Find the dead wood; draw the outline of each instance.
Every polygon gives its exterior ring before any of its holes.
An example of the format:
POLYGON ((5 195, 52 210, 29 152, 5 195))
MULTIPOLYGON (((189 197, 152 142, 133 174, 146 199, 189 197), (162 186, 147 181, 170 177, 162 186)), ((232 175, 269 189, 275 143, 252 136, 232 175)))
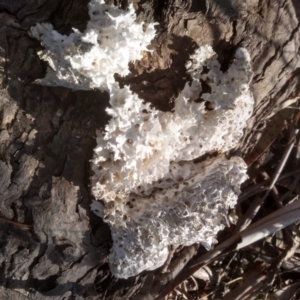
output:
MULTIPOLYGON (((160 270, 149 272, 127 280, 117 280, 110 275, 107 261, 111 240, 108 226, 89 212, 89 206, 92 199, 89 188, 90 164, 95 144, 95 130, 104 127, 108 120, 105 109, 108 105, 108 94, 97 91, 73 91, 63 88, 41 86, 33 84, 34 79, 44 77, 46 65, 38 59, 37 52, 41 47, 38 42, 28 37, 27 30, 38 22, 51 22, 60 33, 70 33, 73 27, 84 30, 88 18, 87 7, 88 0, 14 0, 0 0, 0 218, 9 222, 0 222, 1 247, 0 254, 0 299, 130 299, 143 294, 139 299, 153 299, 151 292, 157 288, 155 278, 163 278, 165 284, 172 281, 174 277, 160 274, 160 270), (28 231, 16 224, 32 226, 28 231)), ((244 156, 254 151, 268 119, 277 111, 286 106, 287 100, 300 98, 300 62, 299 58, 300 38, 300 2, 296 0, 259 1, 255 0, 161 0, 133 0, 140 21, 159 23, 157 36, 150 46, 155 51, 142 60, 131 65, 132 75, 118 79, 121 85, 128 84, 135 93, 161 110, 169 110, 172 106, 172 100, 188 79, 184 66, 190 54, 200 45, 210 44, 218 54, 223 70, 227 68, 237 47, 246 47, 252 56, 254 74, 253 87, 256 102, 255 111, 237 151, 244 156)), ((185 256, 190 260, 197 248, 181 250, 177 257, 177 262, 185 256)), ((130 0, 110 0, 110 2, 125 8, 130 0)), ((178 266, 175 261, 170 261, 170 270, 178 266)))

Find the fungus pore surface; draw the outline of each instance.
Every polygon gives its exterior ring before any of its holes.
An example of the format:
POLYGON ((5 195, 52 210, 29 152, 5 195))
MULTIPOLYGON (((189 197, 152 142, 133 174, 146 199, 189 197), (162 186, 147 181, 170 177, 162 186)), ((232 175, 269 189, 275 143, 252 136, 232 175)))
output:
POLYGON ((104 131, 97 131, 97 144, 91 164, 93 175, 91 179, 91 190, 96 199, 90 208, 110 225, 113 243, 109 259, 111 271, 116 277, 125 278, 136 275, 145 270, 153 270, 163 265, 167 258, 169 246, 188 245, 201 242, 208 250, 215 241, 216 234, 228 224, 228 209, 234 206, 240 191, 240 185, 246 178, 247 165, 240 157, 233 157, 228 161, 223 154, 196 164, 194 160, 213 150, 222 153, 235 147, 243 134, 247 119, 252 115, 254 100, 249 86, 252 76, 250 57, 246 49, 242 48, 237 49, 234 59, 226 72, 222 72, 215 53, 209 45, 200 47, 190 58, 185 68, 192 78, 177 97, 173 111, 165 112, 154 109, 126 87, 120 88, 114 79, 114 74, 126 75, 129 71, 127 62, 139 59, 155 34, 154 24, 149 24, 143 32, 142 25, 135 22, 135 14, 131 5, 127 13, 113 6, 108 6, 101 0, 91 0, 89 10, 91 19, 84 33, 77 31, 68 36, 61 35, 49 24, 38 24, 30 29, 30 34, 41 41, 46 49, 38 54, 49 63, 47 75, 36 83, 80 89, 96 88, 110 92, 110 107, 106 109, 111 118, 104 131), (210 87, 210 93, 202 93, 202 81, 210 87))

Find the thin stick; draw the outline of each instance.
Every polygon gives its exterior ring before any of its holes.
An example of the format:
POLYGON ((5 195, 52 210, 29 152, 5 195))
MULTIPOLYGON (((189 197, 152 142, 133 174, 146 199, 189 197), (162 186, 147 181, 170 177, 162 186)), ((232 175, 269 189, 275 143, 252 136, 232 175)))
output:
POLYGON ((297 129, 292 132, 290 140, 286 149, 284 153, 283 158, 281 162, 278 166, 275 172, 275 175, 272 180, 267 193, 268 194, 273 187, 282 171, 291 152, 291 151, 295 144, 296 138, 295 138, 299 131, 298 129, 297 129))
POLYGON ((10 220, 10 219, 3 217, 0 216, 0 221, 8 223, 13 225, 16 226, 20 227, 24 229, 28 230, 32 228, 32 225, 25 224, 10 220))
POLYGON ((288 159, 296 140, 296 135, 298 134, 299 130, 293 130, 288 143, 288 147, 286 148, 281 161, 277 168, 269 185, 263 197, 256 197, 254 201, 253 201, 245 214, 241 217, 236 226, 232 234, 234 235, 235 234, 243 230, 248 227, 251 223, 253 219, 257 214, 268 195, 273 188, 279 177, 288 159))
MULTIPOLYGON (((270 182, 270 180, 266 180, 266 181, 254 185, 247 190, 242 193, 238 199, 238 204, 239 204, 251 197, 264 191, 268 189, 267 183, 268 185, 270 182)), ((294 170, 296 171, 291 171, 284 174, 279 177, 278 182, 293 175, 300 173, 300 170, 294 170)))
POLYGON ((300 201, 295 201, 270 214, 253 224, 243 231, 229 238, 212 250, 206 253, 200 257, 192 261, 177 275, 175 279, 164 286, 160 294, 154 299, 160 300, 170 293, 174 288, 197 271, 197 270, 218 258, 235 250, 238 250, 250 245, 261 239, 294 223, 300 220, 300 201))

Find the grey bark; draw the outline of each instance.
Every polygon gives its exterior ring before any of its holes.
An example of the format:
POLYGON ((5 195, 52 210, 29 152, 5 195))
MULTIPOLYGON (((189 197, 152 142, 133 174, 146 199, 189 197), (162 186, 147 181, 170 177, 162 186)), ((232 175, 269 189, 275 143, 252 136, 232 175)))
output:
MULTIPOLYGON (((156 290, 154 277, 159 275, 160 270, 149 272, 127 280, 119 280, 111 276, 107 262, 111 240, 108 226, 90 212, 89 207, 92 200, 89 185, 90 168, 89 161, 92 157, 95 144, 95 131, 104 127, 108 120, 104 110, 108 105, 108 94, 97 91, 73 91, 63 88, 34 85, 32 81, 45 75, 46 65, 37 57, 37 51, 41 49, 39 43, 28 36, 27 30, 38 22, 51 22, 61 33, 69 33, 73 27, 83 30, 88 19, 87 0, 47 0, 0 0, 0 237, 0 299, 152 299, 151 291, 156 290)), ((259 137, 259 126, 288 99, 298 97, 300 89, 299 34, 300 2, 296 0, 259 1, 255 0, 177 0, 173 1, 143 0, 133 0, 138 13, 138 20, 148 22, 159 22, 157 36, 150 46, 155 51, 142 60, 131 65, 132 75, 118 79, 121 84, 127 84, 144 99, 160 109, 165 110, 172 108, 172 100, 183 87, 188 77, 185 71, 185 62, 197 46, 210 44, 218 54, 222 66, 225 71, 236 48, 242 46, 248 49, 253 60, 253 90, 256 101, 255 110, 238 151, 243 155, 252 150, 259 137)), ((180 269, 186 263, 184 259, 177 259, 169 269, 180 269)), ((127 0, 109 1, 126 9, 127 0)), ((190 258, 196 251, 196 247, 183 250, 190 258)), ((172 280, 171 274, 165 281, 172 280)))

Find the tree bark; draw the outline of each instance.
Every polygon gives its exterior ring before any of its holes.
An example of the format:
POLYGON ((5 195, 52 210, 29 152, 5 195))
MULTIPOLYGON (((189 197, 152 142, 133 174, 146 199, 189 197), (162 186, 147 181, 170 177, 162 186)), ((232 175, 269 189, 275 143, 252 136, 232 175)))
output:
MULTIPOLYGON (((47 87, 34 84, 34 80, 44 76, 47 65, 38 58, 37 53, 41 48, 38 42, 28 36, 28 29, 39 21, 53 23, 56 30, 68 34, 74 27, 84 31, 88 19, 87 0, 14 0, 0 0, 0 221, 1 225, 0 276, 0 299, 152 299, 155 288, 152 280, 160 271, 147 272, 127 280, 118 280, 110 274, 107 259, 112 242, 108 226, 90 212, 89 206, 92 200, 89 184, 90 163, 95 145, 95 131, 104 127, 108 120, 105 109, 108 105, 108 94, 97 91, 74 91, 58 87, 47 87)), ((183 87, 188 78, 185 68, 189 55, 199 46, 209 43, 217 53, 224 71, 229 65, 235 50, 239 47, 246 47, 251 56, 254 74, 252 85, 256 103, 255 110, 238 150, 244 157, 251 152, 257 143, 264 123, 273 113, 283 107, 287 100, 299 97, 300 87, 299 34, 300 2, 296 0, 174 0, 133 0, 140 21, 159 23, 156 37, 150 47, 154 53, 149 53, 140 61, 131 64, 131 74, 125 78, 117 78, 121 85, 126 84, 143 99, 161 110, 168 110, 173 106, 172 100, 183 87)), ((129 1, 123 0, 108 1, 125 9, 129 1)), ((196 252, 197 247, 183 249, 189 258, 196 252)), ((179 259, 179 267, 185 263, 179 259)))

